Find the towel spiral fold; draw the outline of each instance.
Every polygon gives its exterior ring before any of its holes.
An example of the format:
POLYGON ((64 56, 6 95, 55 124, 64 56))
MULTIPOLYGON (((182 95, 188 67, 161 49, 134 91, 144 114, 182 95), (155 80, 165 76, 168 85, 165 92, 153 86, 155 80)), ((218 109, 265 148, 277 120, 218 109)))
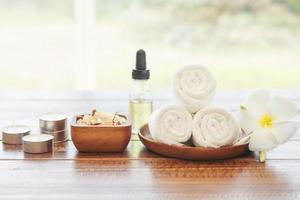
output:
POLYGON ((215 79, 211 74, 205 67, 199 66, 186 66, 176 71, 173 80, 173 95, 176 101, 177 102, 185 107, 189 112, 194 113, 198 111, 204 107, 213 103, 213 100, 217 83, 215 79))
POLYGON ((237 122, 230 113, 223 109, 215 107, 208 107, 204 108, 195 114, 192 125, 192 141, 195 146, 208 147, 218 148, 218 147, 230 145, 234 144, 240 135, 240 131, 237 122))
POLYGON ((182 145, 180 144, 190 139, 191 136, 192 118, 191 114, 184 108, 180 106, 172 105, 167 105, 153 112, 149 119, 149 129, 152 136, 154 140, 168 144, 182 145))

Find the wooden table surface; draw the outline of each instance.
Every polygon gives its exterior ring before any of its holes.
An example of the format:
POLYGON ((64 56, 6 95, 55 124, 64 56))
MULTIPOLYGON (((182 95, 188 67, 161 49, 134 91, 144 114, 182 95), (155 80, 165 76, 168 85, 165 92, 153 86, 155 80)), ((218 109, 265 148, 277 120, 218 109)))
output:
MULTIPOLYGON (((300 133, 298 132, 289 142, 269 152, 266 163, 258 163, 256 154, 250 153, 240 158, 211 162, 201 162, 178 160, 159 156, 146 150, 142 143, 136 137, 131 141, 126 151, 122 153, 112 154, 96 154, 78 153, 71 141, 55 145, 54 153, 38 154, 27 154, 22 152, 22 145, 6 145, 0 144, 0 199, 115 199, 231 199, 300 199, 300 133)), ((77 113, 89 112, 93 107, 111 111, 127 112, 127 99, 125 94, 113 96, 103 93, 82 92, 78 93, 59 94, 47 93, 22 94, 18 93, 3 93, 0 97, 0 127, 10 124, 13 120, 17 123, 26 124, 32 127, 34 133, 38 128, 38 116, 45 112, 54 111, 64 112, 71 116, 77 113)), ((217 104, 233 111, 237 108, 245 92, 227 92, 217 97, 217 104)), ((286 93, 299 107, 300 103, 299 93, 296 91, 286 93)), ((156 107, 169 102, 169 96, 161 96, 154 101, 156 107)))

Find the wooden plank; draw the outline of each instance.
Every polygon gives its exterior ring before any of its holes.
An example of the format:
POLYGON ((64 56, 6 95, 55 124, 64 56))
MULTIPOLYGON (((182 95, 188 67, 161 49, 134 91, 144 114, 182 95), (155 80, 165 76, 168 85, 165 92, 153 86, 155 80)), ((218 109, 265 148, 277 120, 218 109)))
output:
MULTIPOLYGON (((65 101, 73 100, 86 101, 94 100, 95 101, 127 101, 129 97, 130 91, 128 90, 112 90, 90 91, 63 91, 59 92, 55 91, 50 92, 48 91, 36 91, 32 92, 24 91, 1 91, 0 100, 6 100, 39 101, 66 100, 65 101)), ((246 95, 252 91, 254 91, 250 89, 245 90, 218 90, 215 96, 216 99, 223 101, 230 100, 236 100, 240 101, 244 99, 246 95)), ((284 96, 294 101, 300 101, 300 89, 271 89, 272 94, 284 96)), ((169 100, 172 96, 170 87, 165 89, 157 89, 152 92, 155 100, 169 100)))
POLYGON ((282 160, 269 161, 264 164, 253 162, 252 163, 240 161, 233 162, 201 163, 173 160, 160 160, 84 160, 76 161, 72 160, 50 161, 0 161, 0 176, 2 180, 0 184, 1 191, 0 196, 1 199, 96 199, 102 198, 105 199, 184 199, 221 199, 225 200, 244 199, 296 199, 300 197, 300 178, 299 174, 300 166, 300 161, 282 160))
MULTIPOLYGON (((51 111, 57 111, 64 112, 71 115, 87 112, 94 108, 97 108, 113 112, 118 111, 128 113, 128 105, 129 91, 125 91, 107 92, 108 91, 92 92, 84 91, 82 92, 17 92, 2 92, 0 95, 0 108, 2 111, 0 117, 7 118, 31 116, 37 116, 43 113, 51 111)), ((215 104, 225 108, 230 111, 234 111, 238 109, 244 98, 249 91, 219 91, 216 96, 215 104)), ((156 92, 154 96, 154 108, 157 108, 165 104, 172 102, 170 91, 162 91, 160 92, 156 92)), ((274 93, 289 97, 300 109, 300 91, 298 90, 291 91, 285 90, 275 90, 274 93)))
MULTIPOLYGON (((122 153, 79 153, 76 149, 71 141, 66 142, 64 143, 56 144, 55 148, 53 153, 37 154, 33 154, 23 153, 21 145, 10 145, 0 144, 0 160, 28 159, 37 160, 45 159, 46 160, 61 160, 65 159, 72 160, 112 160, 110 159, 119 160, 134 160, 157 159, 168 159, 148 151, 140 141, 135 140, 130 142, 126 150, 122 153)), ((289 142, 269 152, 268 151, 267 159, 270 160, 300 160, 300 141, 289 141, 289 142)), ((257 162, 255 155, 251 154, 248 154, 240 158, 236 158, 235 160, 247 160, 250 162, 257 162)))

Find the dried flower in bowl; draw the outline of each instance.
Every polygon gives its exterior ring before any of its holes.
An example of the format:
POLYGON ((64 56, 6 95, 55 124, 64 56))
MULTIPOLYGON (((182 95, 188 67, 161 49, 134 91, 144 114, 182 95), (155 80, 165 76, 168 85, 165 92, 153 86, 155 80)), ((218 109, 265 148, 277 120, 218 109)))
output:
POLYGON ((271 98, 270 93, 266 90, 256 90, 248 96, 244 104, 240 108, 238 114, 239 122, 242 129, 248 136, 249 144, 249 149, 252 151, 260 151, 260 161, 264 161, 265 157, 265 151, 272 149, 283 143, 287 142, 296 132, 298 128, 299 123, 292 121, 292 120, 298 112, 297 108, 293 103, 286 99, 280 96, 275 96, 271 98))
POLYGON ((126 119, 118 114, 117 112, 113 114, 105 112, 99 111, 98 111, 94 109, 91 114, 83 115, 78 119, 76 123, 80 125, 114 125, 112 126, 119 125, 125 123, 126 119))

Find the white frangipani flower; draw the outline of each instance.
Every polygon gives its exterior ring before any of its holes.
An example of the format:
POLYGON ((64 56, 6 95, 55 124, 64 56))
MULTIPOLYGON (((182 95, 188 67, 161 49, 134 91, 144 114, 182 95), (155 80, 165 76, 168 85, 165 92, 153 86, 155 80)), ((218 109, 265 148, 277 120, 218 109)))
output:
POLYGON ((275 96, 271 99, 269 92, 266 90, 257 90, 250 94, 246 100, 245 104, 241 105, 238 113, 238 117, 240 125, 246 135, 249 135, 249 149, 252 151, 264 151, 269 150, 275 147, 280 144, 287 142, 297 131, 298 127, 297 123, 290 120, 296 115, 298 111, 295 105, 291 102, 284 98, 280 96, 275 96))

